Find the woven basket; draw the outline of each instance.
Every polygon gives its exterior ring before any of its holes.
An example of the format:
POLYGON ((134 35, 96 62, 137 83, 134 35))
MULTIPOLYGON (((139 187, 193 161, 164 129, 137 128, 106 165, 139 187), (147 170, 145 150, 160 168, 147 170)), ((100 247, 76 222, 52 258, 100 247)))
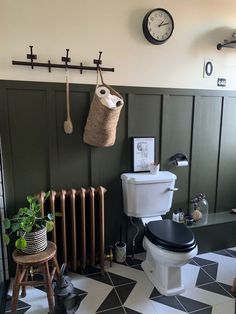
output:
MULTIPOLYGON (((117 126, 119 119, 120 113, 123 106, 123 99, 121 95, 116 91, 108 85, 104 83, 102 76, 101 70, 99 70, 100 78, 101 76, 102 85, 108 88, 111 95, 117 95, 122 101, 117 102, 117 107, 113 108, 109 108, 102 103, 97 95, 95 90, 95 92, 91 103, 90 108, 85 127, 83 137, 84 142, 93 146, 100 147, 108 147, 114 145, 116 137, 116 132, 117 126)), ((97 82, 96 89, 98 86, 98 77, 97 82)))
POLYGON ((45 226, 44 228, 34 232, 26 233, 24 236, 24 237, 27 242, 27 246, 25 249, 21 249, 21 251, 27 254, 35 254, 45 250, 47 247, 47 231, 45 226))

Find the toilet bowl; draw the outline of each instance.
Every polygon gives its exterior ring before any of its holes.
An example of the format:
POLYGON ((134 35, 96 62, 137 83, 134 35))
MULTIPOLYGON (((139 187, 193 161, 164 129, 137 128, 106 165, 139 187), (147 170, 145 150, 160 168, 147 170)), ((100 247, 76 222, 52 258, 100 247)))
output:
POLYGON ((121 175, 123 192, 124 212, 128 216, 141 218, 144 225, 145 231, 143 242, 143 246, 146 251, 146 258, 141 265, 144 271, 150 280, 160 293, 167 296, 179 294, 184 291, 184 287, 181 276, 181 267, 187 263, 197 255, 198 250, 196 242, 192 231, 183 224, 175 222, 171 220, 162 220, 161 215, 165 214, 170 210, 172 202, 176 176, 169 172, 165 171, 161 171, 155 175, 148 173, 143 174, 139 173, 126 173, 121 175))
POLYGON ((197 255, 198 250, 196 242, 192 233, 185 225, 169 220, 161 220, 157 221, 150 221, 145 227, 145 235, 143 241, 143 246, 146 251, 146 258, 141 266, 148 277, 161 294, 168 296, 179 294, 184 292, 184 285, 182 284, 181 271, 181 267, 190 261, 194 257, 197 255), (150 228, 154 235, 149 231, 148 224, 150 228))

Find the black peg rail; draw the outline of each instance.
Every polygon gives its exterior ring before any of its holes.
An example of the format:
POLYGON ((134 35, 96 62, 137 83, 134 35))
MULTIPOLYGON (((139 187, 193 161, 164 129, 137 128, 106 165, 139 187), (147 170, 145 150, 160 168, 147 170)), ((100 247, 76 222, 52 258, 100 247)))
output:
POLYGON ((27 54, 27 59, 30 59, 30 61, 18 61, 12 60, 12 64, 15 65, 30 66, 33 70, 35 66, 36 67, 47 67, 49 72, 51 72, 51 69, 54 68, 75 69, 81 70, 80 71, 81 75, 82 74, 84 70, 97 71, 98 67, 100 67, 102 71, 113 72, 114 72, 115 68, 101 67, 102 62, 101 57, 102 53, 100 50, 98 59, 94 59, 93 62, 96 66, 86 66, 82 64, 82 62, 78 65, 68 64, 71 62, 71 58, 69 58, 69 49, 66 49, 66 56, 62 57, 61 59, 64 64, 51 63, 50 59, 48 62, 36 62, 33 60, 37 60, 37 55, 33 53, 33 46, 29 46, 30 48, 30 54, 27 54))

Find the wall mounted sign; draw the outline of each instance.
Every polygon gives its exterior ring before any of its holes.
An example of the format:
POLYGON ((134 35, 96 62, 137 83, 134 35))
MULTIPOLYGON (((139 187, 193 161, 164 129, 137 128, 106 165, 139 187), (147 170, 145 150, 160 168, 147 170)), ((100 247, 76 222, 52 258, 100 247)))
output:
POLYGON ((214 69, 214 64, 212 59, 205 59, 204 62, 203 77, 205 78, 209 78, 213 75, 214 69))
POLYGON ((154 163, 155 161, 155 137, 133 137, 132 140, 133 163, 133 171, 136 172, 141 172, 150 171, 150 165, 154 163))

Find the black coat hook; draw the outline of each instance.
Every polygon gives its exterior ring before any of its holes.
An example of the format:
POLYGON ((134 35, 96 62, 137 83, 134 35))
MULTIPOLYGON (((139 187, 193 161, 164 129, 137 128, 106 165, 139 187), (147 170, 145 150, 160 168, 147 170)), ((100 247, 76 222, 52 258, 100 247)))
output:
POLYGON ((102 51, 99 51, 99 58, 98 59, 94 59, 93 62, 93 63, 97 65, 97 69, 98 71, 98 67, 102 64, 101 55, 102 55, 102 51))
POLYGON ((37 59, 37 55, 35 54, 33 54, 33 46, 29 46, 30 48, 30 54, 27 54, 27 59, 30 59, 31 61, 31 68, 34 69, 33 60, 36 60, 37 59))
POLYGON ((65 64, 66 70, 68 67, 68 63, 71 62, 71 58, 68 57, 70 49, 66 49, 66 57, 62 57, 61 60, 66 63, 65 64))

